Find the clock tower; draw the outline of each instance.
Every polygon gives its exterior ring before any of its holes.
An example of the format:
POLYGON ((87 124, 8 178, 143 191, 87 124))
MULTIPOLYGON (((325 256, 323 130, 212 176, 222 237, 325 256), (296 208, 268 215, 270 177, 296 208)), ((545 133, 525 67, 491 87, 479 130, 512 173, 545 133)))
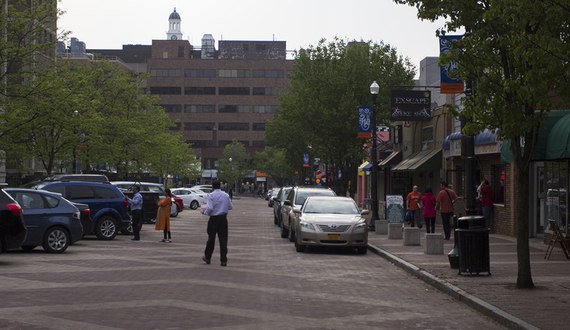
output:
POLYGON ((182 33, 180 28, 180 24, 181 20, 180 15, 176 12, 176 8, 174 8, 174 11, 170 14, 169 19, 169 29, 167 33, 167 39, 170 40, 182 40, 182 33))

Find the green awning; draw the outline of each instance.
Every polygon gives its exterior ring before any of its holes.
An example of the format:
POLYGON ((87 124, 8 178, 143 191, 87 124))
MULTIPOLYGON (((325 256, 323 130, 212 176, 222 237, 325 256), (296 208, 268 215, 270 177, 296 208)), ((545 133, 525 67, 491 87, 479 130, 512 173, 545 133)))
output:
POLYGON ((442 167, 442 152, 441 148, 436 150, 429 150, 421 151, 415 154, 404 160, 392 168, 392 171, 407 171, 428 172, 432 172, 439 171, 442 167))
POLYGON ((548 135, 546 153, 546 158, 549 160, 567 159, 570 158, 570 114, 567 115, 558 120, 557 123, 553 126, 548 135))

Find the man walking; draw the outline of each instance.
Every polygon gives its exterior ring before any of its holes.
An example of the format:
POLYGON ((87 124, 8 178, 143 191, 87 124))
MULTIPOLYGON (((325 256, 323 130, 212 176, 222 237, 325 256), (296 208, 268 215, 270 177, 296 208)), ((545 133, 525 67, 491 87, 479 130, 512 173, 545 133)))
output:
POLYGON ((127 195, 125 198, 130 206, 131 210, 132 220, 132 227, 134 234, 134 238, 130 240, 136 242, 140 241, 140 233, 142 222, 142 211, 143 199, 140 193, 140 186, 134 186, 133 189, 134 195, 131 200, 127 195))
POLYGON ((448 182, 442 181, 440 185, 440 191, 437 197, 436 202, 436 209, 440 210, 444 230, 445 240, 450 240, 450 219, 454 214, 453 204, 457 201, 458 197, 454 191, 448 188, 448 182))
POLYGON ((422 228, 421 219, 421 211, 420 206, 421 204, 422 194, 418 192, 418 185, 414 185, 412 193, 411 191, 407 196, 407 209, 413 213, 413 218, 411 223, 411 227, 414 227, 417 223, 417 227, 421 229, 422 228))
POLYGON ((208 239, 205 251, 205 255, 201 259, 209 265, 211 262, 211 257, 214 252, 216 233, 218 237, 220 248, 220 256, 221 266, 227 266, 227 251, 228 229, 227 214, 233 207, 229 195, 221 190, 221 186, 220 181, 216 180, 212 183, 213 191, 208 197, 207 208, 204 214, 210 216, 207 227, 208 239))

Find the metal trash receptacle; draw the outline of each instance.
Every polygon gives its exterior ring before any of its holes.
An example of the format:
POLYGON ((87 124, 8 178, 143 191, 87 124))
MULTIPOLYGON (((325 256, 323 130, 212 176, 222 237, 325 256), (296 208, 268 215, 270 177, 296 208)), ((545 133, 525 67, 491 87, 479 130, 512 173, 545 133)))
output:
POLYGON ((459 276, 463 273, 468 273, 471 275, 485 272, 491 276, 490 269, 489 234, 489 228, 470 228, 468 229, 456 229, 458 243, 459 265, 459 276))

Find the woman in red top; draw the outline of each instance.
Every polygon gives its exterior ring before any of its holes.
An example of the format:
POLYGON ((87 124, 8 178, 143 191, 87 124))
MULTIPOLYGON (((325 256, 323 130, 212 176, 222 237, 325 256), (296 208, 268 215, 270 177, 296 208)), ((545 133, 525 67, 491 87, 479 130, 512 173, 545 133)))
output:
POLYGON ((487 228, 490 228, 490 222, 491 214, 493 206, 493 193, 491 188, 487 179, 483 179, 480 186, 479 198, 481 202, 483 212, 483 216, 484 216, 486 220, 486 224, 487 228))
POLYGON ((426 187, 425 192, 422 198, 423 216, 425 220, 426 226, 426 233, 435 233, 435 227, 436 209, 435 211, 436 200, 431 187, 426 187))

